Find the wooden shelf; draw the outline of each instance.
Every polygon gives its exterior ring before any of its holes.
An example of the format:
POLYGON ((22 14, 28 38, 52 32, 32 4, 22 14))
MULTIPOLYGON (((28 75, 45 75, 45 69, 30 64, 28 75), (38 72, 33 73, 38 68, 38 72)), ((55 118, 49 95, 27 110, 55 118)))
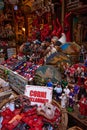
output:
POLYGON ((69 13, 69 11, 70 11, 74 13, 81 13, 79 14, 84 13, 86 13, 87 11, 87 2, 85 5, 84 1, 82 2, 79 0, 73 0, 75 1, 69 0, 71 1, 67 0, 66 6, 69 13))
POLYGON ((73 112, 68 112, 68 116, 69 122, 68 123, 69 127, 76 126, 80 127, 81 128, 84 130, 86 130, 87 128, 87 126, 86 119, 80 119, 75 111, 73 112))

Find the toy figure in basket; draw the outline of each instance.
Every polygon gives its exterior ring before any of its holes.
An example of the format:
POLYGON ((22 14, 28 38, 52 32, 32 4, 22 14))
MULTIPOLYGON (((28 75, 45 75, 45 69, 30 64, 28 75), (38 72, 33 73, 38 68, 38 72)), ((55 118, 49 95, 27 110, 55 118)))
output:
POLYGON ((54 105, 50 103, 46 103, 44 104, 40 107, 38 107, 37 111, 38 115, 42 115, 43 116, 45 121, 50 122, 54 127, 54 125, 58 125, 60 121, 60 117, 61 113, 59 107, 60 109, 60 105, 59 104, 57 108, 57 103, 56 106, 54 102, 54 105))
POLYGON ((85 116, 86 113, 87 115, 86 110, 87 112, 86 107, 87 104, 86 99, 84 95, 82 95, 80 101, 79 102, 79 106, 78 104, 79 108, 80 115, 79 116, 78 114, 79 118, 84 118, 85 116))
POLYGON ((42 114, 40 115, 44 114, 45 117, 46 115, 48 119, 53 119, 54 117, 55 111, 55 107, 50 103, 46 103, 40 108, 38 108, 38 114, 42 114))

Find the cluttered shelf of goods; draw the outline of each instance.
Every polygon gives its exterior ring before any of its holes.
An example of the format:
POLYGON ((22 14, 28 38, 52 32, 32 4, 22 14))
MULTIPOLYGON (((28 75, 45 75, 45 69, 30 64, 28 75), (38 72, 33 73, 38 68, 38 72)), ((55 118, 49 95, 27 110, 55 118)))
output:
POLYGON ((0 130, 87 130, 87 48, 85 42, 87 37, 86 30, 87 24, 78 23, 78 20, 83 20, 76 16, 73 20, 73 29, 70 29, 71 25, 69 19, 72 15, 72 12, 67 12, 64 17, 64 26, 60 23, 61 19, 57 17, 53 17, 55 10, 52 8, 57 5, 60 9, 65 4, 61 1, 58 3, 52 3, 52 1, 44 0, 39 1, 35 0, 35 1, 22 0, 18 3, 19 0, 4 0, 4 6, 1 12, 2 21, 0 21, 0 31, 1 29, 0 38, 0 99, 0 130), (71 40, 71 30, 75 32, 76 36, 72 35, 74 40, 71 40), (85 35, 83 39, 82 31, 83 31, 85 35), (82 39, 85 43, 82 45, 82 39), (77 29, 77 22, 78 24, 78 32, 77 29), (84 29, 82 28, 84 24, 84 29))
POLYGON ((42 57, 37 59, 36 55, 33 54, 31 58, 27 57, 30 55, 22 55, 13 56, 9 58, 5 61, 1 63, 0 68, 0 100, 1 98, 0 104, 1 114, 0 118, 1 122, 0 126, 2 130, 9 129, 7 130, 14 129, 14 130, 22 127, 27 130, 33 127, 33 129, 40 128, 39 130, 41 130, 45 128, 57 130, 62 130, 71 129, 86 130, 87 126, 87 72, 87 59, 84 59, 84 63, 80 62, 76 63, 67 61, 64 61, 64 65, 62 60, 65 60, 65 54, 61 52, 56 52, 58 53, 51 54, 51 58, 50 58, 44 59, 47 61, 51 60, 49 64, 42 62, 42 57), (84 71, 84 76, 83 74, 84 71))
MULTIPOLYGON (((3 0, 1 0, 0 3, 0 19, 1 17, 0 22, 0 60, 2 59, 3 61, 9 57, 14 54, 16 54, 16 43, 15 36, 14 27, 13 23, 14 23, 13 19, 13 15, 12 6, 8 6, 10 5, 4 3, 3 0)), ((1 60, 0 62, 1 64, 1 60)))

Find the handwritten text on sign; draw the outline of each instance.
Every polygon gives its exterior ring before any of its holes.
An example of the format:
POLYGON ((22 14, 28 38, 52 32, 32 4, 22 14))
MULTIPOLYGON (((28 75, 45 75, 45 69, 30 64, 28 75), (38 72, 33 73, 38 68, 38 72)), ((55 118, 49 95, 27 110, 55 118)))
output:
POLYGON ((52 100, 52 93, 53 89, 51 88, 46 87, 42 86, 36 86, 30 85, 26 85, 25 94, 27 96, 28 96, 32 104, 35 104, 40 105, 47 102, 51 102, 52 100))

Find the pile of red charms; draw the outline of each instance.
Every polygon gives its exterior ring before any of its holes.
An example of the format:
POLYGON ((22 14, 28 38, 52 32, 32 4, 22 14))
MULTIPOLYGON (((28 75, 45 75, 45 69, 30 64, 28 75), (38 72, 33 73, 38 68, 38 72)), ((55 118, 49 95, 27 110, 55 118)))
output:
MULTIPOLYGON (((45 113, 44 112, 44 115, 39 115, 37 111, 38 107, 37 105, 31 105, 31 101, 30 103, 29 98, 23 95, 21 95, 17 97, 18 98, 14 100, 14 110, 11 110, 10 107, 2 108, 1 115, 2 119, 1 124, 1 130, 42 130, 46 129, 48 130, 52 129, 53 130, 57 128, 58 128, 58 126, 61 120, 61 113, 58 107, 57 109, 57 106, 53 106, 55 107, 55 110, 53 118, 50 119, 45 116, 44 117, 45 113)), ((50 109, 49 107, 48 109, 50 109)))

